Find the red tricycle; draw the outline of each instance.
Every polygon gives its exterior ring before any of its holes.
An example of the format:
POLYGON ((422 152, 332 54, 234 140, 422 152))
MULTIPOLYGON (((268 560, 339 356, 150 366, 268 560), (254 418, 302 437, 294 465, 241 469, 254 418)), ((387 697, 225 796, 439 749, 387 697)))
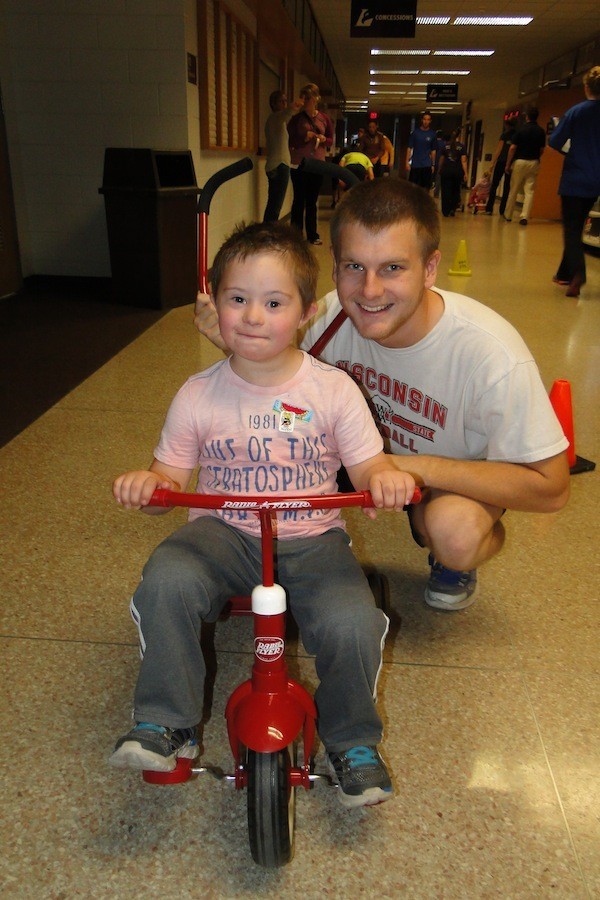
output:
MULTIPOLYGON (((251 597, 233 597, 230 602, 232 614, 252 614, 254 622, 254 661, 251 678, 239 685, 229 698, 225 712, 229 741, 234 760, 234 774, 220 776, 233 782, 237 789, 247 788, 247 809, 250 849, 255 862, 265 867, 278 867, 288 863, 293 854, 295 787, 304 787, 307 791, 320 776, 313 772, 316 725, 316 709, 312 696, 299 684, 289 678, 285 658, 285 629, 286 595, 283 587, 274 582, 273 540, 273 520, 278 511, 340 508, 354 506, 373 507, 370 492, 338 493, 312 496, 288 495, 266 499, 262 496, 236 495, 209 495, 156 489, 150 505, 166 507, 178 506, 213 509, 242 509, 256 512, 261 522, 262 584, 255 587, 251 597), (301 735, 303 764, 297 766, 295 746, 301 735)), ((182 782, 211 770, 205 767, 194 767, 194 760, 179 758, 173 772, 143 771, 146 782, 157 784, 182 782)), ((420 502, 420 493, 417 488, 411 502, 420 502)), ((377 585, 377 576, 369 581, 373 590, 377 585)))

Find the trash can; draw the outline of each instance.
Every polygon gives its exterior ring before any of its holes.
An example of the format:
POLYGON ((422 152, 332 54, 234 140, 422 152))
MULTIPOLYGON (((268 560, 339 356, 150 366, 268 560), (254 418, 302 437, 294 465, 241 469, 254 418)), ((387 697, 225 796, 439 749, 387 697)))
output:
POLYGON ((103 183, 98 192, 104 196, 114 299, 119 303, 157 309, 174 307, 194 302, 197 290, 197 199, 199 192, 196 181, 191 151, 169 151, 138 148, 105 148, 103 183))

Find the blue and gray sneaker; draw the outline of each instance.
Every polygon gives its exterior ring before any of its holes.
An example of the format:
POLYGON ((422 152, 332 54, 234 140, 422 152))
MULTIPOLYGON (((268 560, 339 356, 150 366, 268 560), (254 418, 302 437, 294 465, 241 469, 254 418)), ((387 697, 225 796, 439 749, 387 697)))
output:
POLYGON ((448 611, 464 609, 474 603, 477 589, 477 570, 459 571, 447 568, 435 561, 433 555, 429 554, 429 564, 431 568, 430 576, 425 590, 425 600, 428 605, 435 608, 448 611))
POLYGON ((357 746, 345 751, 327 753, 327 763, 334 779, 339 787, 339 800, 345 808, 352 808, 374 805, 387 801, 393 797, 393 789, 386 767, 375 746, 357 746))
POLYGON ((130 732, 119 739, 109 760, 109 764, 117 768, 127 768, 163 772, 174 771, 178 757, 194 759, 200 754, 196 736, 196 728, 173 730, 169 728, 148 723, 137 723, 130 732))

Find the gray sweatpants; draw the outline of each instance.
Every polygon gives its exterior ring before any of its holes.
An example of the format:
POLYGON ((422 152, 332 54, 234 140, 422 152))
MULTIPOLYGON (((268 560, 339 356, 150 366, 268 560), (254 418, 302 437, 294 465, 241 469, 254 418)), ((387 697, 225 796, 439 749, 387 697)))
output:
MULTIPOLYGON (((201 621, 215 621, 230 596, 247 594, 262 581, 260 541, 213 517, 200 517, 179 529, 156 548, 144 569, 142 579, 131 603, 131 612, 139 631, 142 660, 134 697, 134 719, 174 728, 194 727, 199 721, 203 710, 205 665, 199 641, 201 621)), ((308 652, 315 655, 319 686, 315 694, 319 735, 328 751, 342 751, 360 744, 379 744, 383 727, 375 706, 375 688, 382 660, 382 650, 389 623, 383 612, 376 608, 368 583, 350 548, 348 536, 339 528, 316 537, 276 542, 276 580, 287 589, 290 606, 308 652)))

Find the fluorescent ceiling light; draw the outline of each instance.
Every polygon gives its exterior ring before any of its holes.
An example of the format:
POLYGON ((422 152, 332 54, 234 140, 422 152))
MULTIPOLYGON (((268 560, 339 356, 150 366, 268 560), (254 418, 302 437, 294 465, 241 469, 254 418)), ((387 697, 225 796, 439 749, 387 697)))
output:
POLYGON ((480 57, 488 57, 494 54, 495 50, 434 50, 432 55, 441 56, 457 56, 480 57))
POLYGON ((521 26, 528 25, 534 18, 530 16, 459 16, 454 19, 452 25, 496 26, 521 26))
POLYGON ((407 92, 401 91, 390 91, 370 90, 369 94, 379 96, 384 95, 405 96, 407 92))
POLYGON ((470 74, 470 70, 425 70, 421 69, 420 74, 425 75, 443 75, 462 76, 466 76, 470 74))
POLYGON ((377 81, 370 81, 370 86, 386 86, 390 87, 395 86, 401 86, 408 87, 412 86, 412 82, 395 82, 391 81, 387 82, 377 81))
POLYGON ((403 70, 377 70, 371 69, 369 73, 371 75, 419 75, 419 69, 403 70))
POLYGON ((385 55, 400 56, 404 55, 411 56, 429 56, 432 50, 426 49, 403 49, 399 50, 383 49, 371 49, 371 55, 385 55))
POLYGON ((416 19, 416 24, 421 25, 447 25, 450 20, 450 16, 425 16, 421 17, 417 16, 416 19))

